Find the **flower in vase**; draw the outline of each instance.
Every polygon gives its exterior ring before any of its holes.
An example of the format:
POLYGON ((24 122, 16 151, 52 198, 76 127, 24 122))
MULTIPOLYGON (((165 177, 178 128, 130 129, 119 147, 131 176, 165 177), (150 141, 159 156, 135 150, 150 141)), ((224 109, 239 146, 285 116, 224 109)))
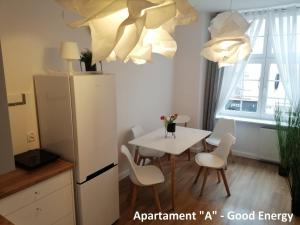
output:
POLYGON ((178 116, 178 114, 174 113, 176 114, 174 114, 167 116, 162 115, 160 118, 160 119, 164 121, 164 124, 167 129, 167 127, 168 125, 174 123, 174 122, 178 116))

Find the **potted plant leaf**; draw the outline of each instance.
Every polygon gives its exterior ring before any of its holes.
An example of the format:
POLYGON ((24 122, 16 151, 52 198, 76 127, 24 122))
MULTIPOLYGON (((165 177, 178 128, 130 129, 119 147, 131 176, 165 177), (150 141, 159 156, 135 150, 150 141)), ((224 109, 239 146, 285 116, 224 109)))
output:
MULTIPOLYGON (((92 66, 92 53, 89 49, 85 49, 87 50, 81 52, 80 61, 80 65, 81 67, 81 63, 82 61, 85 65, 86 71, 97 71, 97 67, 96 64, 93 64, 92 66)), ((100 71, 102 74, 102 61, 99 61, 101 69, 100 71)), ((82 71, 82 66, 81 69, 82 71)))
POLYGON ((175 114, 168 116, 164 116, 164 115, 159 118, 164 122, 165 130, 165 138, 167 138, 169 132, 170 133, 171 133, 174 138, 175 138, 176 125, 175 121, 178 115, 175 112, 175 114))
POLYGON ((297 216, 300 216, 300 104, 295 108, 291 108, 287 114, 282 113, 281 109, 277 108, 275 114, 276 126, 278 134, 278 138, 280 145, 281 166, 287 169, 286 173, 290 174, 289 178, 292 201, 292 213, 297 216), (284 158, 284 161, 281 159, 284 158))
POLYGON ((290 135, 291 147, 289 154, 291 173, 291 184, 292 206, 292 213, 297 216, 300 216, 300 105, 298 105, 298 106, 291 114, 289 119, 293 125, 292 127, 289 127, 290 131, 290 135))
POLYGON ((289 176, 289 162, 288 157, 287 139, 287 126, 285 125, 285 121, 283 116, 283 112, 282 112, 280 107, 277 104, 275 111, 275 117, 277 133, 278 140, 279 146, 280 161, 279 168, 279 172, 278 170, 279 175, 285 177, 289 176))

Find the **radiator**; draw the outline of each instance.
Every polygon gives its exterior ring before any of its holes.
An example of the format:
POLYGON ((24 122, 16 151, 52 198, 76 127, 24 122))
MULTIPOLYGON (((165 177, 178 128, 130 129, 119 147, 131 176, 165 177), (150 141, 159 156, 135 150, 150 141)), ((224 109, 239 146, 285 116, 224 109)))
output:
POLYGON ((259 139, 259 144, 260 158, 266 160, 275 162, 279 162, 279 147, 277 135, 277 131, 275 129, 265 128, 260 128, 259 131, 260 132, 259 139))

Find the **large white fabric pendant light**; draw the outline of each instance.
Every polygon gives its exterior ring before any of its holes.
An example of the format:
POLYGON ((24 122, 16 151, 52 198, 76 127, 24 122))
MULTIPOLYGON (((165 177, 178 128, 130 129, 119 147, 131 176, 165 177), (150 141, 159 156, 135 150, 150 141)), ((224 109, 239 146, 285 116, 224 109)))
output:
POLYGON ((150 61, 152 53, 156 53, 161 54, 167 57, 172 57, 175 53, 177 49, 176 43, 172 36, 176 25, 185 24, 189 24, 197 19, 197 13, 188 2, 188 0, 100 0, 56 0, 63 6, 80 14, 84 19, 71 24, 72 27, 76 27, 89 26, 91 34, 92 43, 93 63, 104 59, 111 61, 119 59, 125 62, 131 60, 136 63, 140 64, 150 61))
POLYGON ((201 55, 211 61, 218 62, 219 67, 235 64, 237 61, 245 59, 249 56, 252 50, 250 40, 246 33, 250 25, 243 16, 239 13, 235 11, 229 11, 217 15, 211 22, 209 29, 211 36, 211 40, 207 42, 201 52, 201 55))

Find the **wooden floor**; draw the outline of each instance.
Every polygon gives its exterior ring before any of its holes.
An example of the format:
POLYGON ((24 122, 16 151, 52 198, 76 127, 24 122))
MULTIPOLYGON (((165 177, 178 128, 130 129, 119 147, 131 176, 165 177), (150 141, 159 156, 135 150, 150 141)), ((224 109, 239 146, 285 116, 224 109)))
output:
MULTIPOLYGON (((197 221, 144 221, 143 224, 168 224, 177 225, 175 224, 231 225, 240 224, 238 225, 287 224, 300 225, 300 218, 293 217, 292 223, 285 223, 278 221, 260 221, 257 219, 253 221, 232 221, 226 218, 229 211, 233 211, 241 213, 256 211, 263 211, 269 213, 279 213, 290 212, 290 200, 289 188, 286 180, 277 175, 277 166, 270 164, 244 158, 234 157, 226 172, 227 177, 231 192, 231 197, 226 197, 226 192, 223 183, 217 183, 217 175, 213 172, 210 173, 203 195, 199 198, 200 189, 202 182, 202 175, 195 186, 193 183, 198 167, 194 161, 186 161, 187 156, 183 155, 178 160, 176 173, 177 181, 176 208, 174 212, 179 213, 197 213, 197 221), (217 216, 213 216, 213 220, 204 220, 204 216, 200 216, 199 211, 217 211, 217 216), (222 219, 220 215, 226 216, 222 219)), ((116 225, 142 224, 140 221, 134 221, 129 215, 130 198, 127 196, 131 193, 130 186, 130 180, 127 178, 120 182, 120 206, 121 216, 116 225)), ((159 193, 162 207, 165 212, 170 212, 171 205, 170 184, 170 164, 166 159, 163 163, 163 170, 167 181, 159 186, 159 193)), ((155 201, 152 195, 151 189, 146 187, 139 190, 138 197, 135 210, 141 213, 157 212, 155 205, 155 201)))

